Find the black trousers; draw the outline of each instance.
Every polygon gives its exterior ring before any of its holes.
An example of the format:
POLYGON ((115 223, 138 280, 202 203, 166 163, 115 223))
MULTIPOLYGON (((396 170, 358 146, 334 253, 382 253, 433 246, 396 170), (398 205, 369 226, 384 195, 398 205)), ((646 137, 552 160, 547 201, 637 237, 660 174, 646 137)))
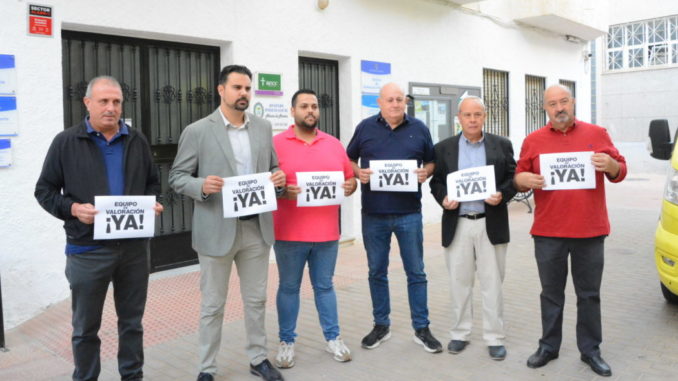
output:
POLYGON ((148 240, 128 240, 112 246, 107 246, 90 252, 66 256, 66 276, 70 284, 72 301, 72 345, 75 367, 72 380, 97 380, 101 369, 100 356, 100 340, 98 334, 101 325, 103 308, 109 284, 113 283, 113 293, 118 322, 118 367, 122 380, 142 380, 143 352, 143 334, 142 321, 147 296, 149 273, 149 251, 148 240))
POLYGON ((577 323, 576 327, 577 345, 580 353, 587 355, 600 354, 599 346, 602 341, 601 312, 600 305, 600 290, 604 261, 604 236, 589 238, 566 238, 534 236, 535 253, 542 290, 540 295, 542 327, 542 337, 540 341, 540 346, 554 353, 558 353, 562 340, 562 326, 566 284, 568 273, 568 254, 571 261, 573 282, 577 299, 577 323))

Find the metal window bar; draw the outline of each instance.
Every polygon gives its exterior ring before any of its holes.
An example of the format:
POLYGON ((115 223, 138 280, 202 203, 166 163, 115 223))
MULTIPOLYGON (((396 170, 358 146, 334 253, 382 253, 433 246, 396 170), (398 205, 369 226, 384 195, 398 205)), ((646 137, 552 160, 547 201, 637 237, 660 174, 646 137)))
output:
POLYGON ((503 136, 509 136, 509 104, 508 81, 508 72, 490 69, 483 69, 483 97, 487 110, 487 117, 485 123, 485 130, 491 133, 503 136))
POLYGON ((0 281, 0 351, 7 351, 5 343, 4 321, 3 309, 2 296, 1 279, 0 281))
POLYGON ((545 88, 545 78, 537 76, 527 75, 525 77, 525 111, 526 135, 542 127, 546 124, 546 115, 543 106, 543 95, 545 88))
MULTIPOLYGON (((558 83, 569 88, 572 94, 572 97, 576 99, 576 83, 575 81, 560 79, 558 83)), ((574 107, 575 117, 576 115, 576 102, 575 104, 575 109, 574 107)))

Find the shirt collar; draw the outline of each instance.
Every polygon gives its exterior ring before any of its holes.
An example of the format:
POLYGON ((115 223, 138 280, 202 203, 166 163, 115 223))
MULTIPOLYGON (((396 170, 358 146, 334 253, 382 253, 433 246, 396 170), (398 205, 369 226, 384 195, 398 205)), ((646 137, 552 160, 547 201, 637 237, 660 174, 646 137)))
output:
POLYGON ((475 146, 476 145, 480 145, 484 143, 485 136, 484 131, 479 141, 475 142, 472 142, 466 138, 462 131, 460 134, 461 136, 461 140, 465 143, 469 145, 475 146))
MULTIPOLYGON (((119 129, 114 138, 115 138, 121 135, 129 135, 129 130, 127 125, 121 120, 119 120, 119 129)), ((89 120, 90 118, 88 115, 85 119, 86 129, 87 133, 90 134, 95 134, 99 133, 99 132, 93 129, 89 120)))
MULTIPOLYGON (((568 128, 565 132, 566 133, 568 133, 575 129, 575 128, 580 121, 578 121, 575 117, 573 125, 569 127, 568 128)), ((547 126, 550 130, 554 132, 558 132, 562 133, 561 131, 554 128, 551 121, 549 121, 547 125, 547 126)))
POLYGON ((242 128, 246 128, 248 126, 250 119, 248 114, 244 112, 244 123, 239 127, 237 127, 231 123, 230 122, 225 116, 222 111, 220 107, 219 106, 218 110, 223 120, 224 124, 227 128, 230 128, 238 130, 242 128))
MULTIPOLYGON (((397 128, 406 124, 410 122, 412 117, 410 117, 406 112, 403 119, 400 124, 395 128, 397 128)), ((377 120, 380 122, 384 125, 390 128, 389 124, 382 115, 380 111, 377 118, 377 120)))
MULTIPOLYGON (((295 124, 291 124, 286 131, 282 132, 283 136, 287 139, 291 140, 295 139, 301 141, 303 140, 298 139, 295 133, 294 128, 295 130, 295 124)), ((312 144, 319 140, 323 139, 325 138, 327 134, 322 131, 318 128, 316 128, 316 135, 311 143, 312 144)))

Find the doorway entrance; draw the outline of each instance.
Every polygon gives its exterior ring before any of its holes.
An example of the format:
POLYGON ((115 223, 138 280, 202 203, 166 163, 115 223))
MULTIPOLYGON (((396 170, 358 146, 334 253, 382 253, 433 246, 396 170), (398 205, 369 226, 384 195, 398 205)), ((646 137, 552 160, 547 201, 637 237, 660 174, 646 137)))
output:
POLYGON ((458 104, 461 98, 469 95, 480 96, 480 88, 464 86, 421 83, 409 83, 409 94, 414 98, 408 105, 408 115, 413 116, 421 120, 429 127, 434 144, 438 142, 454 135, 461 131, 461 127, 456 117, 458 104))
POLYGON ((148 139, 161 181, 162 192, 159 200, 165 207, 164 213, 156 219, 155 237, 151 239, 151 272, 159 271, 197 263, 197 254, 191 249, 191 235, 193 204, 192 200, 174 192, 168 187, 168 174, 176 154, 179 137, 184 127, 214 111, 219 103, 216 91, 219 71, 220 47, 207 46, 68 31, 62 31, 62 44, 64 107, 64 126, 67 128, 81 121, 87 113, 82 101, 88 81, 92 78, 101 75, 111 75, 120 81, 124 98, 122 119, 130 126, 141 130, 148 139))

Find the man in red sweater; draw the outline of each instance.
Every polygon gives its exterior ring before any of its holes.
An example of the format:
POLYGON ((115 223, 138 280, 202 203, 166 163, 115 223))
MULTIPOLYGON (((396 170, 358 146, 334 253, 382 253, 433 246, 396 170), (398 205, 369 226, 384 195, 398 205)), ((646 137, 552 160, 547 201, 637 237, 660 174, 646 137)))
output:
POLYGON ((605 199, 604 177, 614 183, 622 181, 626 177, 627 169, 625 159, 614 146, 605 128, 574 119, 575 100, 567 86, 553 85, 546 90, 544 96, 544 107, 549 117, 549 124, 527 136, 523 143, 514 181, 516 188, 520 191, 534 190, 536 209, 531 233, 535 244, 535 252, 542 289, 540 297, 541 304, 542 334, 537 351, 526 360, 529 368, 540 368, 558 356, 562 338, 562 323, 565 298, 564 292, 568 274, 568 255, 571 256, 572 274, 577 300, 577 344, 583 361, 589 365, 593 371, 602 376, 611 376, 611 370, 608 364, 602 359, 599 346, 602 341, 600 302, 600 289, 604 259, 604 239, 610 232, 605 199), (577 180, 587 175, 580 166, 552 165, 548 168, 540 168, 545 161, 544 154, 562 154, 557 163, 566 162, 567 153, 582 153, 591 152, 590 161, 595 171, 595 187, 554 186, 555 182, 564 178, 577 180))

